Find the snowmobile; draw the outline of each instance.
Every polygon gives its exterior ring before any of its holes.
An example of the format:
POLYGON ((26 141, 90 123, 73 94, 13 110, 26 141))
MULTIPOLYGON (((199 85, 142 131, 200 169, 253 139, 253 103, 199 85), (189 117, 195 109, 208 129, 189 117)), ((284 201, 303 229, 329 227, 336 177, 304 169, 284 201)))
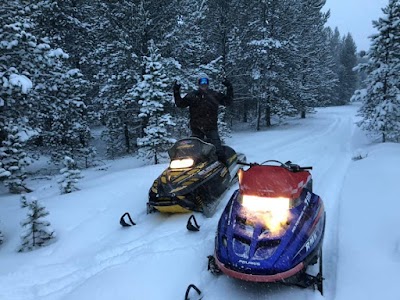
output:
POLYGON ((317 288, 323 295, 322 260, 322 247, 325 225, 325 213, 323 201, 320 197, 312 192, 312 177, 309 171, 313 167, 302 167, 289 161, 284 163, 272 159, 261 164, 253 163, 241 163, 250 167, 246 170, 241 169, 238 173, 239 181, 239 189, 235 191, 226 206, 219 220, 215 241, 215 251, 213 256, 209 256, 209 270, 215 274, 222 273, 237 279, 254 282, 280 282, 285 284, 317 288), (319 270, 316 275, 309 274, 308 266, 318 264, 319 270))
POLYGON ((220 197, 235 180, 240 166, 237 164, 238 160, 246 160, 245 155, 235 152, 230 146, 222 145, 228 159, 226 165, 217 159, 215 146, 200 139, 193 137, 178 140, 168 151, 170 159, 169 167, 155 180, 149 191, 149 199, 147 205, 147 212, 151 213, 156 211, 164 213, 186 213, 195 211, 204 213, 208 217, 213 215, 220 201, 220 197))

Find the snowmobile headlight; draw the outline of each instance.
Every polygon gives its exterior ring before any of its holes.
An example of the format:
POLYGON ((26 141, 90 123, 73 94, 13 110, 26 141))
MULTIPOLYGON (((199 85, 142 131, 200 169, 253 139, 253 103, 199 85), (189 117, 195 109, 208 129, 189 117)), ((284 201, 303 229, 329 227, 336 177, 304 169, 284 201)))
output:
POLYGON ((279 232, 282 228, 282 224, 286 223, 288 219, 289 215, 290 205, 291 201, 290 198, 278 197, 263 197, 246 195, 242 195, 242 206, 248 211, 253 213, 257 213, 257 217, 262 220, 266 227, 272 232, 279 232))
POLYGON ((190 158, 186 158, 188 159, 182 159, 172 160, 170 163, 170 168, 173 169, 184 168, 188 168, 194 165, 194 160, 190 158))
POLYGON ((288 211, 290 207, 290 199, 282 197, 261 197, 257 196, 243 195, 242 198, 242 206, 251 211, 260 212, 271 212, 288 211))

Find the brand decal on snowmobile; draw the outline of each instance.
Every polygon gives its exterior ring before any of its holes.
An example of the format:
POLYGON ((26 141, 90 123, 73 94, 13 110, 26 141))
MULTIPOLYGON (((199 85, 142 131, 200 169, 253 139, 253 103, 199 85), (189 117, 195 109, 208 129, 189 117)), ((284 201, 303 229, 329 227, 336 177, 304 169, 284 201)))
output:
POLYGON ((312 196, 310 192, 307 192, 307 194, 305 198, 305 204, 295 224, 292 230, 292 234, 295 231, 300 222, 301 221, 306 209, 308 208, 311 199, 311 195, 312 196))
POLYGON ((217 161, 215 162, 211 165, 198 173, 199 176, 200 174, 200 176, 205 174, 207 173, 218 166, 219 164, 219 162, 217 161))
POLYGON ((242 260, 240 260, 237 262, 244 264, 259 266, 260 264, 259 262, 255 262, 242 260))
POLYGON ((308 252, 313 244, 316 242, 317 236, 315 231, 313 234, 307 242, 305 246, 306 248, 306 252, 308 252))
POLYGON ((309 205, 311 198, 311 193, 309 192, 307 192, 307 194, 305 198, 305 202, 306 206, 309 205))

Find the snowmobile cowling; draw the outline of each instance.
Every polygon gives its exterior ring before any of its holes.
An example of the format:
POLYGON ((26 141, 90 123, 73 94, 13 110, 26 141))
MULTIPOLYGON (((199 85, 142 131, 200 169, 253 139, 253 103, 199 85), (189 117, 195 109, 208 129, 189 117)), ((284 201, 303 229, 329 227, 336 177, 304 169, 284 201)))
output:
POLYGON ((197 138, 192 137, 180 140, 175 143, 168 152, 170 159, 169 167, 155 180, 149 191, 149 199, 147 205, 148 213, 157 211, 163 213, 180 213, 201 212, 208 216, 212 216, 215 211, 221 196, 231 185, 239 169, 238 160, 245 160, 244 154, 236 153, 231 147, 224 145, 223 147, 227 157, 227 165, 218 161, 214 145, 203 141, 197 138))
POLYGON ((239 170, 239 189, 234 192, 224 210, 219 220, 215 241, 215 251, 211 261, 213 265, 210 269, 217 269, 228 276, 242 280, 256 282, 282 282, 303 287, 317 287, 322 294, 322 247, 325 225, 325 213, 323 201, 319 196, 312 192, 312 177, 309 171, 310 167, 302 168, 290 162, 273 165, 277 161, 268 161, 262 164, 244 164, 251 167, 246 170, 239 170), (308 267, 319 262, 320 270, 316 276, 307 273, 308 267))

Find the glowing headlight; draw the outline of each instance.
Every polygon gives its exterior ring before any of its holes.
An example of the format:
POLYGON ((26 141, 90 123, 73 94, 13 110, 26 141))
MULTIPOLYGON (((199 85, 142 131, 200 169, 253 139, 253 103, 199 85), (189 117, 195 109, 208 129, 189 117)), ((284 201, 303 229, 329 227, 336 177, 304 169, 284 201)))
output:
POLYGON ((247 209, 251 211, 266 212, 285 211, 289 210, 290 206, 290 199, 281 197, 274 198, 243 195, 242 198, 242 205, 247 209))
POLYGON ((194 165, 194 160, 190 158, 187 159, 173 160, 170 163, 170 168, 174 169, 181 168, 188 168, 194 165))
POLYGON ((290 198, 278 197, 274 198, 242 195, 242 206, 250 212, 257 213, 258 217, 265 225, 270 230, 272 234, 278 234, 283 229, 282 224, 285 224, 287 221, 289 216, 290 202, 290 198))

